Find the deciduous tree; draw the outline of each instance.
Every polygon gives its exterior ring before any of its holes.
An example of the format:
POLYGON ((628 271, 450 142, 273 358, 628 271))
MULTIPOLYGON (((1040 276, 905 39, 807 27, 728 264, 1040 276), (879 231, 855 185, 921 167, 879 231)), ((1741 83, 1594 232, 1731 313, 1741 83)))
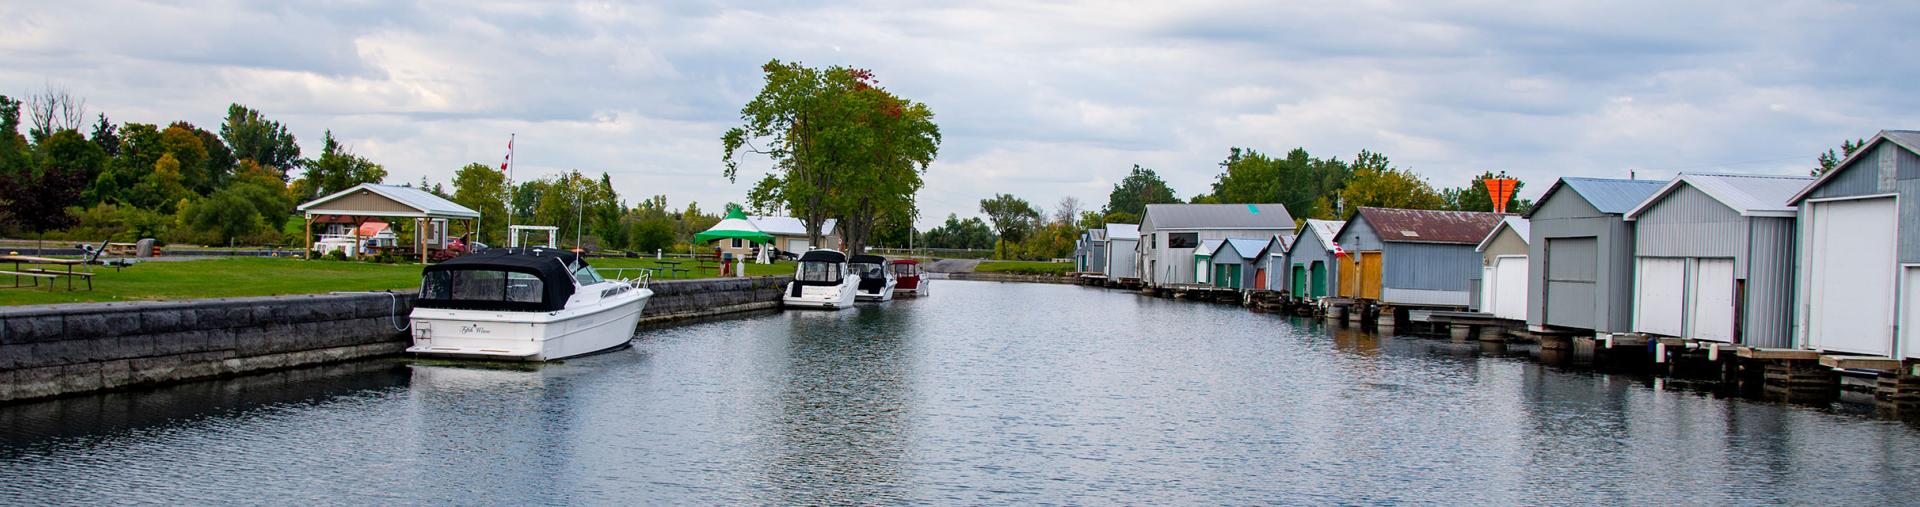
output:
POLYGON ((1128 213, 1137 216, 1144 214, 1145 208, 1148 204, 1176 203, 1180 202, 1174 195, 1174 191, 1153 170, 1142 167, 1136 164, 1128 175, 1115 185, 1104 211, 1109 214, 1116 212, 1128 213))

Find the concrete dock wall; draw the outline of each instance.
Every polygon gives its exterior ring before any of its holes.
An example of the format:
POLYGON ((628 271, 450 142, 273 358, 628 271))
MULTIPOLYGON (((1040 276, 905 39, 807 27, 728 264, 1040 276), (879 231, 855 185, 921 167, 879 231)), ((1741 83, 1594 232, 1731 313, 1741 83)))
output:
MULTIPOLYGON (((283 296, 172 301, 43 305, 0 308, 0 403, 65 395, 157 385, 396 354, 410 345, 410 334, 397 328, 406 326, 413 293, 391 293, 283 296)), ((781 292, 790 277, 653 282, 654 295, 643 314, 643 323, 674 322, 745 311, 778 309, 781 292)))

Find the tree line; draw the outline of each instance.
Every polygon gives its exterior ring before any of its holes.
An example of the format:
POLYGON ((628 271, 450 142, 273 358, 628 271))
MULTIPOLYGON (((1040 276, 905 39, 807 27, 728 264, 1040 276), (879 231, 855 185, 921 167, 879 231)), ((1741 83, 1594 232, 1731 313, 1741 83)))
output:
MULTIPOLYGON (((1345 219, 1361 207, 1382 207, 1490 212, 1494 207, 1483 179, 1496 176, 1489 171, 1458 187, 1438 187, 1410 170, 1393 166, 1385 154, 1364 150, 1347 162, 1336 157, 1320 158, 1299 147, 1276 157, 1251 148, 1233 147, 1218 165, 1221 171, 1207 190, 1183 199, 1154 170, 1136 165, 1112 188, 1106 204, 1097 209, 1083 209, 1076 198, 1063 198, 1051 213, 1013 194, 998 194, 980 201, 979 210, 986 219, 949 216, 945 223, 925 232, 926 247, 993 249, 997 258, 1043 260, 1070 256, 1081 233, 1113 223, 1138 224, 1148 204, 1193 203, 1198 204, 1281 203, 1297 218, 1345 219)), ((1518 197, 1520 184, 1506 206, 1511 213, 1525 213, 1532 203, 1518 197)))
MULTIPOLYGON (((84 100, 52 89, 20 99, 0 95, 0 235, 81 241, 157 239, 171 243, 299 247, 305 221, 294 210, 298 204, 364 183, 383 183, 389 175, 384 166, 357 154, 325 130, 318 156, 303 158, 301 145, 285 125, 248 106, 232 104, 218 129, 209 130, 185 121, 157 124, 133 122, 115 123, 103 112, 88 121, 84 100)), ((672 209, 665 196, 654 196, 629 206, 619 195, 605 172, 594 178, 575 171, 514 183, 495 167, 474 162, 454 171, 450 188, 423 178, 416 186, 482 213, 479 231, 464 230, 456 223, 454 233, 476 233, 481 240, 505 243, 508 212, 516 222, 558 226, 565 244, 581 237, 582 246, 598 249, 675 250, 721 219, 722 212, 702 210, 696 202, 672 209)))

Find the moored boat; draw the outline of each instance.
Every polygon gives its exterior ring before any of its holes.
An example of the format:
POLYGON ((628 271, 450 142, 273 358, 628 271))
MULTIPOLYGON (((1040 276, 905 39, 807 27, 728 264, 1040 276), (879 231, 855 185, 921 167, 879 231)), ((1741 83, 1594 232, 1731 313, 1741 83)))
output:
POLYGON ((573 253, 549 248, 498 248, 454 258, 424 269, 421 290, 411 313, 413 345, 406 350, 417 355, 505 360, 547 361, 598 352, 627 344, 653 291, 633 282, 603 279, 584 259, 573 253))
POLYGON ((805 252, 799 257, 794 278, 789 284, 782 300, 784 306, 836 310, 848 308, 856 301, 857 284, 860 278, 849 273, 846 255, 838 251, 822 249, 805 252))
POLYGON ((895 297, 918 297, 930 295, 930 280, 923 277, 918 260, 911 259, 891 260, 890 268, 894 273, 896 281, 893 291, 895 297))
POLYGON ((872 255, 856 255, 850 258, 850 269, 859 279, 856 295, 857 301, 888 301, 894 299, 894 289, 896 285, 896 276, 890 268, 888 260, 883 257, 872 255))

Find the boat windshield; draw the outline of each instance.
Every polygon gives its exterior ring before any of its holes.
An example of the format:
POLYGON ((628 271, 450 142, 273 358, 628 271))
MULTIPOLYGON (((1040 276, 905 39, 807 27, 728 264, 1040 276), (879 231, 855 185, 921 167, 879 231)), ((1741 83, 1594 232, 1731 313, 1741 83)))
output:
POLYGON ((918 266, 914 264, 894 264, 892 267, 896 275, 901 277, 914 276, 916 275, 915 268, 918 266))
POLYGON ((850 270, 854 273, 864 278, 873 279, 880 279, 885 277, 885 267, 879 264, 861 263, 850 264, 850 270))
POLYGON ((839 282, 844 278, 843 264, 837 263, 810 261, 804 261, 799 264, 796 274, 796 280, 807 282, 825 282, 832 283, 839 282))
POLYGON ((429 271, 423 278, 420 298, 434 300, 541 303, 544 292, 544 283, 537 277, 527 273, 486 270, 429 271))
POLYGON ((603 282, 606 280, 591 267, 582 265, 572 273, 578 285, 585 286, 603 282))

